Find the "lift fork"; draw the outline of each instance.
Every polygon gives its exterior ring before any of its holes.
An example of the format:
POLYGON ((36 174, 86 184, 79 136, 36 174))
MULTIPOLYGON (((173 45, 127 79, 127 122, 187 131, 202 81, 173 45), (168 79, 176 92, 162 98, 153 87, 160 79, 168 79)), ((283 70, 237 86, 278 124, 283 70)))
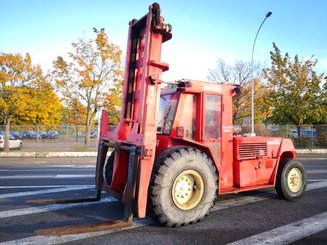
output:
MULTIPOLYGON (((122 199, 124 205, 123 220, 110 220, 104 223, 98 224, 87 225, 68 227, 62 227, 50 229, 42 230, 38 231, 37 234, 54 234, 61 235, 68 232, 79 233, 82 231, 87 231, 89 232, 94 231, 105 230, 129 227, 133 225, 133 205, 134 193, 136 181, 138 159, 138 155, 140 151, 138 146, 130 146, 129 149, 130 155, 129 153, 128 167, 127 180, 124 193, 122 199)), ((65 199, 61 200, 49 199, 29 200, 25 203, 34 204, 61 204, 74 203, 95 202, 100 201, 101 197, 101 193, 104 186, 107 187, 104 189, 110 189, 110 186, 104 184, 103 173, 104 166, 109 146, 108 140, 101 140, 98 147, 98 152, 96 165, 95 184, 95 197, 91 197, 72 199, 65 199)))

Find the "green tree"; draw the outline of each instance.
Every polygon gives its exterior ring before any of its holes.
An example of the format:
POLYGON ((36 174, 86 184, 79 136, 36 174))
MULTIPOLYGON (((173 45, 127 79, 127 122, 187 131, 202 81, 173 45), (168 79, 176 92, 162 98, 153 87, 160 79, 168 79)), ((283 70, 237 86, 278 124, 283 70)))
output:
POLYGON ((266 68, 264 71, 264 75, 268 82, 267 86, 269 89, 266 94, 266 98, 271 114, 266 121, 278 124, 290 124, 297 125, 298 136, 301 137, 301 129, 304 124, 315 124, 321 122, 327 114, 326 99, 326 85, 323 81, 324 74, 317 74, 314 69, 318 61, 312 58, 301 61, 297 55, 295 55, 294 59, 291 59, 288 53, 282 55, 280 50, 274 42, 273 45, 274 51, 270 51, 270 55, 272 64, 271 68, 266 68))
POLYGON ((86 130, 85 145, 89 144, 90 138, 90 127, 91 127, 97 112, 102 106, 109 88, 115 81, 122 80, 123 72, 121 68, 121 58, 122 52, 119 47, 109 42, 108 37, 103 29, 96 34, 96 39, 87 41, 81 38, 77 43, 72 44, 74 51, 69 54, 72 62, 65 61, 62 57, 58 57, 54 62, 54 69, 52 75, 56 82, 58 89, 63 96, 63 97, 66 106, 70 101, 78 99, 86 108, 86 130))

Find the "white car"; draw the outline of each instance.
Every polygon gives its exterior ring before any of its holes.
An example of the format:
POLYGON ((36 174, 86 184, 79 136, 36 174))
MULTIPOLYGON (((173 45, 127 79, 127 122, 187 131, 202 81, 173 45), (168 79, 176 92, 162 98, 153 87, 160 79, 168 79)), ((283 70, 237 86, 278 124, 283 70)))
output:
MULTIPOLYGON (((9 137, 9 148, 12 149, 17 149, 21 150, 23 147, 23 142, 21 140, 17 139, 11 135, 9 137)), ((4 136, 2 135, 0 135, 0 150, 3 150, 4 148, 4 136)))

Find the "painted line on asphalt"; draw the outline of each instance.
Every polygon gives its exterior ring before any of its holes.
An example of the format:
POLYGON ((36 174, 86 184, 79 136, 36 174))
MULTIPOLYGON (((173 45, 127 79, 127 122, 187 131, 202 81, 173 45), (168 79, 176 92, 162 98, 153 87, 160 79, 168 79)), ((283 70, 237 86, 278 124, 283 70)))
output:
POLYGON ((113 197, 107 197, 98 202, 75 203, 61 204, 53 204, 34 207, 10 210, 0 211, 0 219, 4 218, 8 218, 26 215, 41 213, 54 211, 72 208, 77 207, 83 207, 92 205, 100 203, 104 203, 118 201, 113 197))
POLYGON ((96 186, 94 185, 49 185, 43 186, 45 185, 42 185, 38 186, 0 186, 0 189, 21 189, 32 188, 30 189, 39 188, 61 188, 78 187, 91 187, 89 188, 96 186))
MULTIPOLYGON (((63 243, 85 239, 108 234, 113 233, 119 231, 132 229, 137 228, 144 226, 153 224, 153 219, 146 218, 148 219, 135 219, 132 227, 115 230, 110 230, 88 233, 77 234, 57 236, 34 236, 10 241, 6 242, 0 243, 0 245, 35 244, 56 244, 63 243)), ((41 206, 34 208, 29 208, 17 210, 12 210, 0 212, 0 218, 4 218, 43 212, 54 211, 68 208, 85 206, 92 205, 89 203, 78 203, 76 204, 71 204, 51 205, 41 206), (65 206, 63 209, 63 205, 65 206), (2 216, 6 215, 6 217, 2 216)), ((229 200, 229 205, 227 200, 220 203, 213 208, 213 211, 216 211, 233 207, 235 207, 260 201, 265 200, 269 198, 263 198, 247 196, 248 197, 242 197, 229 200)), ((327 187, 327 180, 316 183, 309 183, 307 190, 312 190, 327 187)), ((110 202, 114 200, 108 198, 100 201, 101 204, 106 201, 110 202)), ((242 244, 250 244, 248 243, 239 243, 242 244)), ((295 228, 299 229, 298 228, 295 224, 295 228)))
MULTIPOLYGON (((72 204, 54 204, 27 208, 10 210, 2 211, 0 213, 0 219, 5 218, 18 216, 34 214, 36 213, 52 211, 65 209, 73 207, 81 207, 90 205, 95 203, 74 203, 72 204)), ((228 208, 230 208, 262 201, 269 199, 270 198, 263 197, 247 196, 237 197, 238 198, 222 201, 215 205, 212 210, 216 211, 228 208)), ((319 182, 309 183, 306 190, 308 191, 317 189, 327 187, 327 180, 319 182)), ((100 203, 106 200, 117 201, 114 197, 109 197, 109 199, 104 199, 96 203, 100 203)), ((58 189, 57 192, 61 192, 58 189)), ((65 188, 60 188, 63 189, 65 188)), ((52 190, 47 190, 50 191, 52 190)), ((2 194, 5 195, 7 194, 2 194)))
MULTIPOLYGON (((94 178, 95 175, 93 174, 49 174, 41 175, 43 174, 39 175, 15 175, 1 176, 1 179, 63 179, 82 178, 94 178)), ((327 170, 325 169, 321 170, 307 170, 307 174, 323 174, 327 173, 327 170)), ((32 171, 30 170, 8 170, 11 171, 32 171)), ((45 170, 44 170, 42 171, 47 171, 45 170)))
POLYGON ((268 199, 269 198, 250 196, 241 196, 243 197, 239 197, 232 199, 221 201, 220 201, 217 203, 215 205, 212 209, 212 211, 217 211, 228 208, 237 207, 243 205, 249 204, 261 201, 268 199))
POLYGON ((12 193, 0 194, 0 199, 18 197, 22 197, 36 195, 54 193, 63 192, 79 190, 88 189, 90 189, 95 186, 93 185, 92 187, 88 186, 80 187, 82 186, 74 187, 58 188, 42 190, 32 191, 18 192, 12 193))
POLYGON ((1 179, 59 179, 78 178, 93 178, 96 176, 93 174, 55 174, 51 175, 17 175, 5 176, 1 176, 1 179))
MULTIPOLYGON (((62 169, 46 168, 44 169, 10 169, 0 170, 0 172, 52 172, 59 171, 62 169)), ((68 171, 90 171, 90 168, 87 168, 78 167, 74 168, 62 170, 65 172, 68 171)), ((94 167, 93 167, 94 169, 96 168, 94 167)))
POLYGON ((258 244, 262 244, 266 245, 271 244, 288 244, 301 239, 317 233, 323 230, 327 229, 327 212, 325 212, 320 214, 313 216, 309 218, 303 219, 290 224, 273 229, 238 241, 228 244, 231 245, 258 244))
MULTIPOLYGON (((231 199, 218 202, 213 208, 212 210, 215 211, 222 210, 220 209, 235 207, 247 204, 255 203, 261 201, 263 201, 269 199, 268 197, 247 196, 246 196, 242 196, 234 199, 231 199), (231 204, 230 201, 233 201, 231 204)), ((308 191, 323 188, 327 187, 327 180, 325 179, 324 179, 317 182, 312 182, 307 184, 306 191, 308 191)))
POLYGON ((306 173, 309 174, 326 174, 327 173, 327 169, 321 169, 319 170, 306 170, 306 173))
POLYGON ((137 228, 152 224, 154 220, 147 219, 146 221, 144 220, 140 220, 136 219, 131 227, 116 229, 112 230, 108 230, 96 232, 85 233, 68 235, 56 236, 34 236, 16 240, 5 242, 0 243, 0 245, 28 245, 32 244, 36 245, 53 244, 59 244, 64 243, 81 240, 90 238, 109 234, 114 233, 120 231, 128 230, 137 228))
POLYGON ((86 174, 82 175, 74 174, 58 174, 53 178, 58 179, 73 178, 95 178, 95 174, 86 174))
POLYGON ((307 184, 306 191, 308 191, 322 188, 327 187, 327 181, 326 179, 320 182, 316 182, 307 184))

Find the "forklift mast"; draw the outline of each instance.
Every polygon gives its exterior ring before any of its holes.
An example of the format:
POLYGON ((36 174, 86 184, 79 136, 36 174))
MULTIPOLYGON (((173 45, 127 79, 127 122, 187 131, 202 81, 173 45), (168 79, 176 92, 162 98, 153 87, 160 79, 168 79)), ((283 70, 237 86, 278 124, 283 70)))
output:
MULTIPOLYGON (((134 194, 133 200, 137 200, 138 217, 145 217, 148 189, 143 187, 148 187, 154 161, 157 136, 157 117, 160 98, 161 74, 169 69, 169 65, 160 61, 162 43, 172 38, 171 26, 165 23, 163 18, 160 14, 160 4, 154 3, 149 8, 148 14, 138 20, 132 20, 129 24, 129 31, 128 38, 123 93, 123 97, 120 121, 116 128, 113 132, 108 131, 108 127, 107 112, 102 113, 103 119, 101 125, 100 141, 105 142, 109 142, 109 145, 115 149, 115 154, 112 181, 110 188, 113 191, 124 201, 132 191, 134 194), (127 190, 128 183, 132 178, 134 183, 130 183, 131 187, 137 183, 138 189, 134 190, 127 190), (131 172, 135 172, 133 177, 131 172)), ((103 155, 99 161, 104 161, 106 149, 102 149, 103 155)))

